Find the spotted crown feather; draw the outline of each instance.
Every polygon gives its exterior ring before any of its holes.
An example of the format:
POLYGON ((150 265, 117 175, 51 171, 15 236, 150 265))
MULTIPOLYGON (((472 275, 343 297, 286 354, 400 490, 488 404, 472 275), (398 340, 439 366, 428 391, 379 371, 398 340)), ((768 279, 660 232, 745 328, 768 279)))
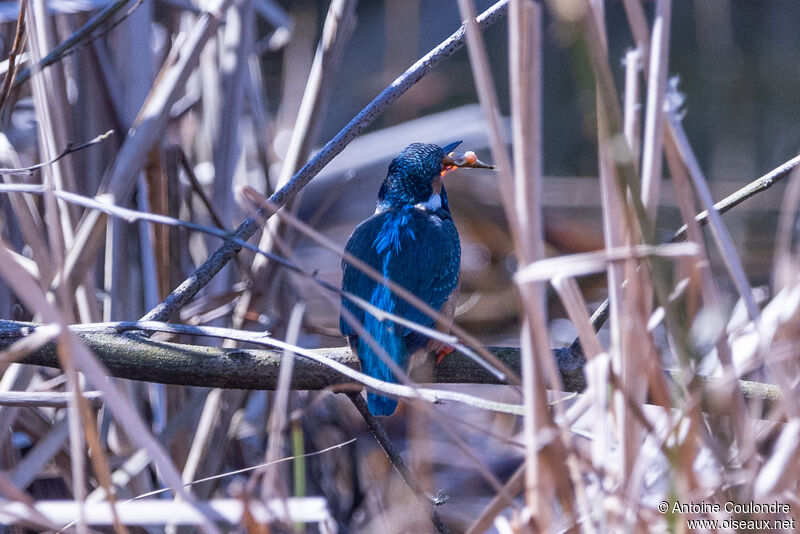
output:
POLYGON ((427 200, 433 193, 432 181, 442 170, 442 160, 444 156, 442 148, 435 144, 413 143, 407 147, 393 159, 389 166, 387 176, 382 185, 378 195, 379 203, 388 206, 397 207, 409 204, 413 205, 427 200))

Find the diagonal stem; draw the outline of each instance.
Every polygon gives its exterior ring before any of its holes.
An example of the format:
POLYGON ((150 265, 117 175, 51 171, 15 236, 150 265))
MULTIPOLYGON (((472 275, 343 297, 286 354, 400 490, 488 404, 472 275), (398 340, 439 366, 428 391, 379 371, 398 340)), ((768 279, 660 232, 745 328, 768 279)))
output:
MULTIPOLYGON (((463 24, 456 32, 419 60, 387 87, 324 146, 322 150, 297 173, 287 184, 270 196, 269 202, 279 206, 285 205, 326 165, 387 108, 432 69, 463 46, 465 42, 465 28, 463 24)), ((168 320, 217 274, 242 247, 228 240, 219 248, 160 304, 144 315, 143 320, 168 320)), ((256 214, 250 216, 236 229, 235 236, 244 240, 248 240, 271 214, 260 208, 256 214)), ((507 9, 507 0, 500 0, 478 18, 478 26, 483 30, 504 16, 507 9)))
MULTIPOLYGON (((428 508, 442 504, 448 499, 442 497, 440 492, 435 496, 429 496, 419 484, 410 471, 402 457, 391 441, 385 429, 378 419, 370 413, 363 397, 357 392, 348 392, 347 396, 361 415, 374 437, 386 454, 388 458, 401 477, 423 506, 428 508)), ((444 534, 449 532, 436 511, 431 509, 431 520, 437 531, 444 534)))

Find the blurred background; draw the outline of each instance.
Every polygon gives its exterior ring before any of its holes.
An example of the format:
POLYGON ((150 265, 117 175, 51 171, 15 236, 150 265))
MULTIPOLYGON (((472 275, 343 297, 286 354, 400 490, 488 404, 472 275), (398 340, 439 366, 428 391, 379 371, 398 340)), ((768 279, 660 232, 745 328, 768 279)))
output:
MULTIPOLYGON (((455 0, 361 0, 355 8, 355 22, 341 54, 323 80, 321 102, 302 147, 291 149, 301 104, 330 3, 310 0, 254 0, 237 3, 199 58, 128 193, 116 192, 116 203, 225 229, 235 228, 252 208, 235 194, 242 184, 271 193, 400 73, 459 28, 460 18, 455 0)), ((718 0, 674 1, 670 34, 669 70, 685 97, 685 128, 716 199, 720 199, 797 154, 800 143, 800 3, 718 0)), ((17 87, 0 113, 0 167, 20 167, 43 161, 36 135, 52 129, 57 151, 114 128, 115 137, 63 159, 57 166, 66 189, 94 197, 127 135, 170 50, 181 45, 207 3, 182 0, 129 1, 113 18, 121 22, 95 31, 47 71, 51 123, 40 123, 43 102, 34 103, 29 83, 17 87)), ((374 211, 377 192, 391 158, 410 142, 448 143, 460 139, 484 161, 492 161, 466 50, 461 50, 437 67, 397 101, 308 185, 290 209, 341 247, 355 226, 374 211)), ((595 87, 574 36, 557 29, 545 8, 543 80, 544 207, 550 256, 602 248, 601 208, 597 172, 595 87)), ((62 307, 74 322, 135 320, 158 303, 218 247, 220 240, 179 229, 109 219, 99 251, 82 259, 85 270, 62 307)), ((292 434, 301 441, 281 450, 286 453, 323 449, 360 432, 360 445, 308 463, 309 494, 323 494, 341 528, 382 531, 382 522, 402 521, 410 532, 427 529, 426 515, 407 512, 408 494, 340 396, 292 392, 292 434)), ((446 185, 464 249, 458 323, 487 344, 518 346, 518 295, 511 280, 515 261, 494 173, 464 170, 447 176, 446 185)), ((309 303, 298 344, 310 347, 339 346, 337 298, 308 280, 242 253, 174 320, 264 330, 283 337, 291 308, 300 300, 309 303)), ((389 430, 409 452, 414 469, 444 475, 429 488, 449 487, 455 499, 441 511, 452 524, 465 524, 495 495, 467 455, 452 448, 452 434, 429 436, 404 432, 405 418, 393 418, 389 430)), ((213 429, 213 439, 196 477, 262 462, 272 393, 225 391, 213 429)), ((753 285, 769 281, 776 223, 784 186, 780 184, 724 216, 753 285)), ((493 474, 504 481, 520 462, 517 419, 448 405, 442 409, 452 420, 473 426, 462 438, 485 459, 493 474)), ((176 465, 184 466, 201 408, 211 402, 208 390, 126 382, 126 387, 158 432, 186 404, 189 424, 169 444, 176 465)), ((333 284, 340 283, 339 258, 310 239, 275 224, 272 236, 251 239, 333 284)), ((67 39, 110 2, 62 0, 36 3, 46 16, 36 24, 50 47, 67 39)), ((609 52, 618 88, 622 88, 625 54, 633 45, 622 1, 606 1, 609 52)), ((508 115, 508 23, 503 19, 484 32, 502 111, 508 115)), ((7 194, 0 197, 0 233, 15 251, 30 260, 34 250, 7 194)), ((681 224, 670 182, 665 178, 656 230, 665 242, 681 224)), ((4 469, 9 468, 48 430, 17 425, 14 444, 5 441, 4 469)), ((14 38, 19 2, 0 2, 0 57, 7 57, 14 38)), ((67 494, 69 464, 63 460, 31 485, 47 478, 55 487, 30 486, 35 497, 67 494)), ((103 437, 118 466, 134 450, 103 411, 103 437)), ((0 318, 31 320, 35 311, 22 308, 5 281, 0 281, 0 318)), ((572 331, 553 298, 549 310, 554 345, 572 342, 572 331)), ((468 386, 461 390, 516 403, 519 393, 508 387, 468 386)), ((597 304, 605 298, 603 276, 581 280, 587 300, 597 304)), ((14 386, 21 389, 57 378, 47 369, 14 386)), ((151 490, 158 479, 153 475, 136 477, 130 493, 151 490)), ((711 245, 712 259, 721 286, 731 285, 711 245)), ((197 490, 205 497, 219 488, 234 494, 227 481, 197 490)), ((64 228, 74 228, 82 212, 69 207, 64 228)), ((41 184, 41 175, 13 177, 41 184)), ((285 481, 301 478, 286 466, 285 481)), ((652 17, 653 2, 644 1, 645 13, 652 17)), ((492 2, 475 0, 478 12, 492 2)))

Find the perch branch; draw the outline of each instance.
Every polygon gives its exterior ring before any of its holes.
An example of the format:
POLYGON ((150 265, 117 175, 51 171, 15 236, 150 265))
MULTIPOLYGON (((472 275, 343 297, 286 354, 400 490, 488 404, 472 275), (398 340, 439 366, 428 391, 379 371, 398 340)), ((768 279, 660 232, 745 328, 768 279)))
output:
MULTIPOLYGON (((102 334, 115 336, 127 331, 164 332, 178 334, 207 336, 228 339, 286 350, 291 350, 299 356, 332 371, 337 378, 336 382, 358 382, 376 391, 396 397, 417 398, 427 402, 436 403, 449 400, 463 403, 477 408, 506 413, 520 415, 522 408, 518 405, 492 401, 456 391, 440 390, 386 382, 366 375, 322 352, 301 348, 271 337, 266 334, 213 327, 172 324, 149 321, 135 322, 103 323, 88 325, 74 325, 69 327, 73 334, 102 334)), ((155 378, 146 371, 144 376, 128 375, 131 379, 162 382, 169 373, 185 373, 184 366, 213 364, 218 362, 201 354, 195 354, 183 362, 163 370, 155 378)), ((21 332, 36 331, 36 325, 25 323, 5 323, 0 321, 0 338, 6 337, 2 326, 10 326, 9 337, 18 338, 21 332)), ((277 389, 278 377, 270 376, 269 386, 258 385, 251 387, 233 384, 212 386, 233 389, 277 389)), ((120 355, 112 362, 104 362, 111 369, 120 363, 120 358, 149 358, 140 352, 138 354, 120 355)), ((252 374, 272 372, 256 362, 248 368, 252 374)), ((237 373, 234 369, 213 369, 205 375, 207 379, 218 373, 237 373)), ((160 354, 150 361, 149 365, 159 366, 168 355, 160 354)), ((317 387, 292 387, 292 389, 321 389, 330 384, 324 381, 317 387)), ((222 356, 235 357, 241 361, 241 354, 235 352, 218 354, 222 356)), ((134 342, 144 336, 129 335, 120 337, 134 342)), ((272 364, 280 363, 282 352, 275 352, 272 364)), ((123 342, 115 349, 121 352, 128 350, 128 345, 123 342)), ((171 382, 190 386, 190 382, 177 381, 171 382)), ((33 361, 23 360, 27 363, 38 363, 33 361)), ((51 365, 46 362, 39 365, 51 365)))
MULTIPOLYGON (((113 376, 126 379, 169 384, 248 390, 274 390, 277 386, 282 350, 232 349, 157 341, 138 336, 109 333, 109 328, 94 332, 74 327, 75 332, 97 356, 113 376)), ((433 368, 429 382, 444 384, 470 383, 502 385, 497 378, 469 358, 455 352, 433 368)), ((290 388, 298 390, 322 390, 338 384, 352 383, 353 379, 326 365, 306 358, 296 358, 290 388)), ((553 350, 553 354, 561 374, 564 392, 579 392, 585 388, 581 359, 576 359, 569 348, 553 350)), ((739 380, 739 386, 747 400, 763 400, 767 405, 781 398, 780 389, 773 385, 739 380)), ((34 332, 38 325, 22 322, 0 321, 0 351, 19 339, 34 332)), ((346 346, 341 348, 301 349, 305 353, 322 356, 354 371, 359 368, 358 360, 346 346)), ((27 355, 20 363, 60 368, 55 343, 48 343, 27 355)), ((515 372, 520 372, 519 348, 490 346, 489 350, 515 372)), ((726 387, 721 379, 697 376, 709 396, 726 387)), ((679 372, 667 371, 679 383, 682 379, 679 372)), ((410 375, 412 379, 420 379, 413 370, 410 375)))

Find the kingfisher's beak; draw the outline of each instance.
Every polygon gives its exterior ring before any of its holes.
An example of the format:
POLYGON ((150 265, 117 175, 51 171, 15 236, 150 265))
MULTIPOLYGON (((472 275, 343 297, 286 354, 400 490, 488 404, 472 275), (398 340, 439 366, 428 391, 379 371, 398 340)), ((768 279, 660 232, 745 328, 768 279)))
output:
POLYGON ((460 145, 463 141, 459 140, 442 147, 442 150, 444 154, 448 154, 453 151, 456 147, 460 145))

